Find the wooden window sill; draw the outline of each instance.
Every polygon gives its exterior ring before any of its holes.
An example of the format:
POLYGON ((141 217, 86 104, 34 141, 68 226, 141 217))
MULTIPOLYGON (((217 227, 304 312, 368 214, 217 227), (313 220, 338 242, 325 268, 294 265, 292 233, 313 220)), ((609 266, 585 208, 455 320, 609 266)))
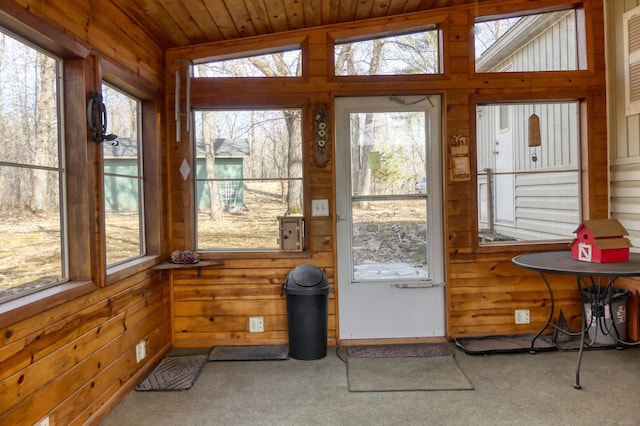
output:
POLYGON ((91 281, 71 281, 11 300, 0 303, 0 328, 13 324, 57 306, 68 302, 73 299, 96 290, 97 286, 91 281))

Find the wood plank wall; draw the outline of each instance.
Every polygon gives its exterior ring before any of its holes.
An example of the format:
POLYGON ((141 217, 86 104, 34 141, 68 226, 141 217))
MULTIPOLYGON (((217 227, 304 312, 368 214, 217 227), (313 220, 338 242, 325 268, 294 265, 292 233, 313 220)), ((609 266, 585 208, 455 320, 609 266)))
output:
MULTIPOLYGON (((51 425, 95 424, 171 349, 169 276, 149 269, 119 275, 121 279, 105 278, 99 246, 72 251, 73 256, 82 256, 99 288, 84 295, 10 324, 0 325, 0 425, 33 425, 48 416, 51 425), (138 341, 147 341, 148 357, 137 364, 135 346, 138 341)), ((0 5, 0 21, 18 34, 40 40, 65 59, 85 63, 86 77, 79 76, 73 81, 81 85, 78 105, 68 105, 65 112, 78 111, 80 121, 86 114, 85 95, 99 84, 99 68, 95 64, 101 62, 104 75, 112 75, 114 83, 128 84, 125 89, 136 84, 147 92, 162 94, 164 80, 164 62, 162 49, 107 1, 62 0, 53 2, 33 0, 4 0, 0 5)), ((88 205, 101 206, 102 189, 99 183, 86 192, 94 198, 88 205)), ((73 170, 74 174, 100 175, 100 161, 90 162, 90 171, 73 170)), ((85 223, 96 223, 89 229, 100 228, 98 207, 93 218, 90 214, 85 223)), ((79 141, 90 144, 90 153, 101 148, 94 142, 79 141)), ((156 96, 148 99, 163 105, 164 98, 156 96)), ((77 224, 70 224, 81 232, 88 232, 77 224)), ((98 234, 91 241, 104 241, 98 234)), ((163 245, 168 248, 165 231, 163 245)))
MULTIPOLYGON (((447 148, 455 135, 461 134, 474 143, 475 102, 493 100, 556 99, 580 98, 582 102, 582 135, 583 198, 585 219, 607 217, 607 134, 605 100, 604 18, 602 0, 585 0, 578 14, 585 19, 579 30, 587 38, 580 57, 585 69, 573 72, 550 72, 533 77, 531 73, 505 74, 474 74, 471 27, 475 14, 492 15, 516 12, 533 3, 509 0, 483 2, 481 6, 463 6, 383 19, 296 31, 283 34, 171 49, 167 53, 167 116, 173 117, 174 94, 172 89, 176 69, 184 75, 183 62, 243 51, 254 51, 284 43, 302 43, 307 54, 305 78, 282 80, 195 79, 192 84, 191 104, 194 108, 246 106, 269 106, 274 96, 304 106, 307 116, 311 107, 320 102, 330 103, 337 96, 439 93, 443 95, 444 142, 447 148), (332 53, 331 37, 377 32, 436 22, 443 31, 444 75, 404 78, 336 78, 328 74, 332 53)), ((304 130, 307 165, 305 198, 329 198, 330 218, 305 217, 308 243, 303 257, 276 255, 245 256, 228 253, 205 253, 203 258, 224 260, 224 266, 204 271, 199 278, 191 272, 174 272, 172 281, 174 302, 173 338, 175 346, 190 347, 241 344, 286 343, 285 303, 279 289, 291 267, 301 263, 315 263, 327 272, 333 290, 330 302, 330 345, 339 341, 337 302, 341 283, 336 282, 335 199, 334 158, 325 169, 314 167, 311 154, 311 129, 304 130), (248 333, 249 316, 265 316, 265 333, 248 333)), ((475 200, 477 195, 474 182, 454 183, 446 179, 444 193, 447 300, 447 337, 526 333, 537 330, 549 315, 549 296, 538 274, 518 269, 511 264, 511 257, 524 252, 567 248, 566 244, 479 247, 477 237, 475 200), (514 309, 531 309, 531 324, 515 326, 514 309)), ((168 121, 170 167, 169 182, 171 194, 170 235, 172 248, 193 248, 192 190, 177 171, 182 160, 190 157, 191 145, 183 130, 181 143, 175 143, 175 126, 168 121)), ((576 282, 570 278, 558 276, 553 279, 558 308, 563 310, 571 325, 578 326, 580 311, 576 282)), ((559 0, 535 1, 536 10, 571 3, 559 0)))

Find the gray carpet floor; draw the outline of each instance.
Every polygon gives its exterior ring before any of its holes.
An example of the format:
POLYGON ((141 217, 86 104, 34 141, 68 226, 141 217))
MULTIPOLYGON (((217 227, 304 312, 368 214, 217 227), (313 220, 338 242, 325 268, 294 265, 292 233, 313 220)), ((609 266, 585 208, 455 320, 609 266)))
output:
POLYGON ((191 390, 181 392, 130 392, 103 421, 102 426, 165 425, 193 426, 200 425, 346 425, 583 425, 640 425, 640 348, 589 351, 584 354, 581 372, 582 391, 573 389, 577 352, 526 353, 482 356, 466 354, 459 350, 455 352, 457 362, 476 389, 468 391, 348 392, 346 364, 337 357, 335 348, 329 348, 327 357, 312 361, 289 360, 285 361, 208 362, 191 390))

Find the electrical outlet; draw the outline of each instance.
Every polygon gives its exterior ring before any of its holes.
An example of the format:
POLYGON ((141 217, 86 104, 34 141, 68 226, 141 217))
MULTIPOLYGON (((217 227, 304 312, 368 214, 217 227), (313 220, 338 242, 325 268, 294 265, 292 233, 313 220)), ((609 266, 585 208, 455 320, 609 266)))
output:
POLYGON ((316 200, 312 200, 312 216, 329 216, 329 207, 328 200, 326 199, 318 199, 316 200))
POLYGON ((529 324, 530 322, 530 311, 528 310, 515 310, 515 324, 529 324))
POLYGON ((264 318, 262 317, 250 317, 249 320, 249 331, 252 332, 264 332, 264 318))
POLYGON ((136 344, 136 362, 138 363, 146 357, 147 355, 146 341, 141 341, 136 344))

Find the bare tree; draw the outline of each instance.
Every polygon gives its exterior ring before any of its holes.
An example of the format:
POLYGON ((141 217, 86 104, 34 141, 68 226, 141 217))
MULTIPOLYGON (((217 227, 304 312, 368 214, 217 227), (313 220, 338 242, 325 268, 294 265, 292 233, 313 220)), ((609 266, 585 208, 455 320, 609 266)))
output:
MULTIPOLYGON (((56 79, 56 62, 43 54, 37 54, 37 69, 39 70, 37 100, 36 104, 38 108, 33 112, 35 116, 35 143, 33 149, 34 163, 38 165, 50 165, 56 157, 58 144, 56 135, 52 135, 52 119, 56 104, 56 96, 54 83, 56 79), (52 140, 52 136, 56 139, 52 140)), ((50 207, 53 197, 57 202, 57 188, 49 186, 48 171, 40 169, 32 169, 31 184, 31 199, 29 205, 31 210, 35 212, 45 211, 50 207)))
POLYGON ((210 111, 203 111, 202 116, 202 137, 204 142, 205 152, 205 163, 207 184, 210 196, 210 219, 214 220, 220 217, 223 209, 220 200, 218 183, 216 179, 215 158, 215 141, 212 132, 213 123, 212 120, 212 115, 210 111))
MULTIPOLYGON (((353 191, 358 194, 370 194, 371 172, 368 162, 368 158, 374 147, 374 128, 375 122, 373 113, 365 113, 362 122, 359 115, 351 115, 351 153, 352 161, 353 191)), ((381 39, 377 39, 373 41, 373 49, 369 65, 369 71, 370 75, 374 75, 378 73, 380 69, 381 59, 381 53, 385 43, 381 39)), ((338 61, 344 65, 346 64, 347 69, 353 69, 355 60, 350 45, 343 45, 344 52, 340 52, 338 56, 338 61)))

